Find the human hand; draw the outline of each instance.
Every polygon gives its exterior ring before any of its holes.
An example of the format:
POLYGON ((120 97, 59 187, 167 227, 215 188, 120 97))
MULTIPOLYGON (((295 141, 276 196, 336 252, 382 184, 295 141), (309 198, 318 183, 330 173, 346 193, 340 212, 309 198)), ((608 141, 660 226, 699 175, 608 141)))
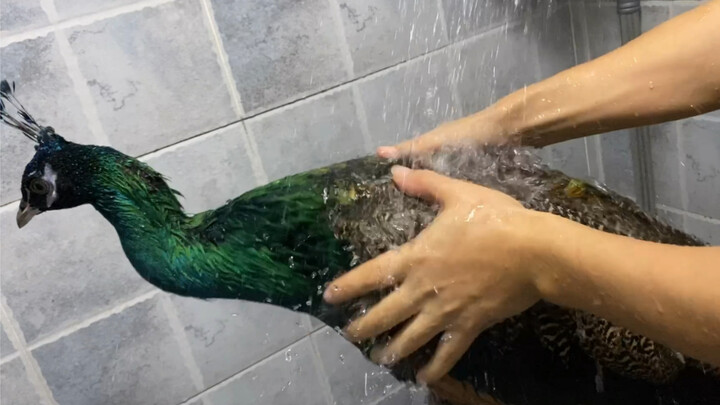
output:
POLYGON ((336 304, 362 296, 374 290, 395 287, 392 292, 346 329, 350 337, 359 341, 374 337, 405 321, 409 320, 385 347, 373 351, 373 360, 389 365, 414 352, 436 336, 443 333, 436 352, 430 361, 418 374, 418 379, 430 383, 435 382, 449 371, 483 330, 530 307, 540 298, 534 283, 534 271, 547 266, 540 253, 546 250, 541 245, 543 230, 548 215, 526 209, 516 200, 503 193, 459 180, 448 178, 430 171, 408 169, 397 165, 393 170, 393 180, 405 193, 441 204, 441 210, 435 221, 415 238, 398 249, 386 253, 345 274, 333 282, 324 293, 326 301, 336 304))
POLYGON ((511 140, 506 130, 501 127, 498 115, 494 108, 489 108, 476 114, 443 124, 428 132, 414 139, 408 140, 394 146, 382 146, 377 149, 377 153, 380 157, 394 159, 415 154, 429 153, 445 145, 480 145, 491 144, 496 145, 503 144, 511 140))

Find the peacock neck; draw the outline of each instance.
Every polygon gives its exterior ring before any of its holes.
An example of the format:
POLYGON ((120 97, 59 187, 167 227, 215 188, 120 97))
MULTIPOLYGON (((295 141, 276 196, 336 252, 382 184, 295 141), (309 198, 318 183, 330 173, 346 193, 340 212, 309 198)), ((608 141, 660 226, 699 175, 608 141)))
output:
POLYGON ((126 255, 139 274, 155 285, 166 290, 174 290, 173 279, 178 276, 179 267, 172 262, 177 258, 176 253, 185 249, 191 242, 187 235, 187 229, 192 219, 185 214, 173 190, 168 187, 161 175, 144 166, 137 174, 126 170, 103 173, 95 179, 95 194, 91 203, 115 228, 126 255))
POLYGON ((176 232, 180 231, 189 220, 177 199, 171 190, 151 190, 146 188, 130 189, 121 187, 117 189, 111 188, 102 193, 92 204, 116 229, 122 238, 134 235, 139 235, 172 229, 176 232))

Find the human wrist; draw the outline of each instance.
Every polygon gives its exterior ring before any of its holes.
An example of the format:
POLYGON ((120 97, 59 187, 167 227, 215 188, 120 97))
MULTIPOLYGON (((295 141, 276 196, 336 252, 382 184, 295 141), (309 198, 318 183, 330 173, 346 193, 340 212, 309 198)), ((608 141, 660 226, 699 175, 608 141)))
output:
POLYGON ((476 113, 463 118, 467 133, 466 137, 471 140, 482 145, 501 145, 511 143, 517 143, 513 133, 508 129, 504 111, 496 103, 476 113))
POLYGON ((530 256, 527 260, 531 264, 527 266, 531 281, 541 299, 555 303, 562 301, 564 292, 576 277, 578 254, 576 242, 584 236, 580 234, 585 228, 560 216, 536 211, 529 222, 529 229, 534 229, 528 238, 528 243, 526 248, 530 256))

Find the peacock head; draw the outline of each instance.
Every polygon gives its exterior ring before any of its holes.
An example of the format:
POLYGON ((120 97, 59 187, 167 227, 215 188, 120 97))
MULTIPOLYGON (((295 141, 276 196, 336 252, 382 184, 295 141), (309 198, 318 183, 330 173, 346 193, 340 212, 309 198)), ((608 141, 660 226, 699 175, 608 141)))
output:
POLYGON ((88 184, 86 175, 90 148, 98 148, 90 146, 72 143, 55 133, 52 127, 39 125, 17 100, 14 95, 14 82, 11 86, 5 79, 0 84, 0 121, 19 130, 29 139, 35 142, 35 154, 32 159, 26 166, 22 177, 21 186, 22 197, 17 215, 17 224, 21 229, 37 214, 50 210, 69 208, 90 202, 92 197, 92 189, 88 184), (17 110, 18 119, 7 111, 10 106, 17 110))

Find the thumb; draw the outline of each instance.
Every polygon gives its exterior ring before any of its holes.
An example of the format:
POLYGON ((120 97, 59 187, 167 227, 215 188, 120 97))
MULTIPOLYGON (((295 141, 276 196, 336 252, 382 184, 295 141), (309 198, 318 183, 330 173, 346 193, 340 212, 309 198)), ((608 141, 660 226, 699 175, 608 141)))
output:
POLYGON ((457 196, 462 193, 461 189, 467 184, 463 181, 444 176, 429 170, 413 170, 403 166, 393 166, 391 170, 393 175, 393 180, 400 190, 409 195, 421 198, 430 202, 436 202, 444 205, 450 203, 457 196))

